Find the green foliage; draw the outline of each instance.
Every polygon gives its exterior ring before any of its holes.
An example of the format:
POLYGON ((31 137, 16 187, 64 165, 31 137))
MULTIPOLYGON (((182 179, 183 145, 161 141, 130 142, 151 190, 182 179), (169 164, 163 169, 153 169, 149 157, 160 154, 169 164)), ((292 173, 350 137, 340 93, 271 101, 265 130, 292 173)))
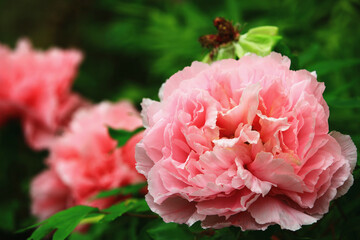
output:
POLYGON ((107 213, 101 221, 104 222, 108 222, 112 221, 121 216, 125 213, 131 211, 139 212, 146 211, 150 211, 144 198, 139 200, 135 199, 129 199, 127 200, 122 202, 114 205, 108 208, 103 210, 104 213, 107 213))
POLYGON ((144 130, 143 126, 133 131, 129 131, 121 129, 116 129, 108 128, 109 133, 112 138, 118 142, 116 147, 120 147, 124 146, 131 137, 144 130))
MULTIPOLYGON (((278 28, 274 26, 261 26, 263 27, 258 27, 250 29, 246 34, 240 36, 239 42, 240 46, 244 49, 244 52, 251 52, 256 54, 262 56, 268 55, 276 44, 281 38, 281 36, 278 36, 278 28)), ((241 55, 239 55, 240 59, 241 55)))
POLYGON ((151 238, 155 240, 169 240, 167 239, 181 240, 192 239, 193 235, 188 231, 184 230, 181 225, 173 223, 169 223, 165 224, 160 224, 159 225, 152 228, 147 231, 151 238))
POLYGON ((34 240, 41 240, 54 230, 56 230, 53 236, 53 240, 61 240, 66 238, 76 227, 80 221, 90 213, 96 211, 96 208, 85 206, 77 206, 64 210, 55 214, 48 219, 42 222, 29 227, 30 228, 40 225, 32 234, 29 239, 34 240))
POLYGON ((220 46, 218 49, 214 49, 212 52, 214 56, 210 58, 210 53, 206 55, 202 61, 208 63, 219 60, 224 59, 238 59, 242 57, 247 53, 254 53, 261 56, 265 56, 269 54, 277 43, 281 38, 281 36, 278 36, 278 28, 274 26, 260 26, 262 27, 251 28, 247 33, 241 34, 238 41, 234 41, 229 43, 224 46, 220 46))
POLYGON ((123 195, 130 195, 128 194, 134 195, 138 194, 140 190, 144 188, 146 185, 146 183, 141 183, 137 184, 129 185, 119 188, 115 188, 107 191, 103 191, 99 193, 96 197, 97 198, 104 198, 112 196, 123 195))
POLYGON ((139 213, 140 212, 146 212, 150 211, 145 200, 146 199, 129 199, 113 205, 110 207, 100 211, 96 208, 81 205, 66 209, 55 214, 44 221, 33 225, 24 229, 19 232, 22 232, 28 230, 35 227, 38 227, 32 234, 28 239, 31 240, 40 240, 47 236, 55 229, 52 239, 57 240, 62 240, 68 237, 75 228, 80 224, 84 224, 105 223, 111 222, 120 217, 126 213, 131 212, 139 213))

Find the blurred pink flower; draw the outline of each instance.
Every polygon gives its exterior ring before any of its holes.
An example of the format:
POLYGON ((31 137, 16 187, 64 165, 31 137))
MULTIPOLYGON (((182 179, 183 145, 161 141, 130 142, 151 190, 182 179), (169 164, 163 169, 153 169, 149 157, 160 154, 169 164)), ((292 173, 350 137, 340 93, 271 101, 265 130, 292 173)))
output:
POLYGON ((201 221, 203 227, 221 228, 232 225, 246 229, 266 229, 268 225, 279 224, 283 229, 298 230, 302 225, 315 223, 328 210, 330 201, 346 193, 353 182, 352 172, 356 161, 356 148, 350 137, 336 132, 328 133, 328 107, 323 98, 324 84, 317 82, 315 74, 305 70, 295 71, 289 70, 291 60, 276 53, 263 57, 250 55, 237 60, 222 60, 209 65, 197 62, 173 75, 160 89, 160 102, 144 99, 142 105, 142 116, 146 128, 143 139, 137 146, 136 152, 137 168, 148 180, 148 192, 146 199, 151 209, 162 217, 165 222, 172 222, 192 224, 197 221, 201 221))
POLYGON ((139 133, 131 138, 123 147, 117 149, 117 142, 109 136, 107 126, 117 129, 122 129, 131 131, 142 126, 140 115, 132 105, 128 102, 123 101, 115 104, 104 102, 94 106, 80 109, 75 114, 66 131, 61 136, 56 139, 50 149, 50 155, 47 162, 51 168, 36 177, 31 184, 32 208, 32 212, 41 219, 45 219, 56 212, 75 205, 85 205, 97 207, 101 209, 108 207, 120 199, 114 197, 92 200, 99 192, 140 182, 145 181, 144 177, 135 170, 135 146, 141 139, 143 133, 139 133))
POLYGON ((35 177, 31 184, 31 196, 33 200, 32 205, 32 213, 40 219, 38 220, 44 220, 55 213, 70 207, 74 206, 74 200, 71 196, 70 190, 61 180, 56 173, 52 170, 46 170, 35 177))
POLYGON ((69 50, 51 49, 45 52, 36 51, 32 49, 30 42, 26 40, 20 40, 17 45, 16 49, 12 51, 5 46, 0 46, 0 124, 4 122, 11 117, 21 117, 27 142, 35 149, 41 149, 48 147, 54 134, 61 129, 59 127, 65 125, 74 110, 85 102, 77 95, 69 92, 79 64, 82 58, 82 54, 78 51, 74 50, 69 50))

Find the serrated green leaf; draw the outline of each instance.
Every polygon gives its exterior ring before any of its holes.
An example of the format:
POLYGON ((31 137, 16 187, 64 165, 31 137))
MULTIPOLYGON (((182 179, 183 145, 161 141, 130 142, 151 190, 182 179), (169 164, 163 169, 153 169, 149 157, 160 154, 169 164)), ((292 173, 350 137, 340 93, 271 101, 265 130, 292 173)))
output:
POLYGON ((91 207, 87 206, 76 206, 62 211, 55 214, 46 220, 19 231, 20 232, 39 226, 28 239, 31 240, 40 240, 46 236, 54 230, 56 230, 53 236, 53 240, 60 240, 64 239, 71 234, 71 232, 75 229, 77 225, 82 224, 90 224, 97 223, 110 222, 121 216, 125 213, 130 212, 145 212, 150 211, 145 199, 128 199, 128 200, 121 202, 101 211, 96 208, 91 207))
POLYGON ((135 205, 133 209, 133 212, 139 213, 142 212, 146 212, 151 211, 146 201, 144 200, 146 199, 142 199, 138 201, 135 205))
POLYGON ((145 187, 147 183, 146 182, 142 182, 144 183, 141 183, 130 185, 124 187, 112 189, 107 191, 103 191, 98 194, 95 198, 104 198, 112 196, 123 195, 136 194, 140 193, 138 192, 145 187))
POLYGON ((199 221, 193 224, 193 225, 189 227, 189 230, 193 233, 198 233, 204 231, 204 230, 201 226, 201 222, 199 221))
POLYGON ((73 231, 83 218, 85 218, 88 214, 92 212, 97 211, 97 208, 87 206, 83 206, 79 205, 65 210, 57 213, 52 216, 46 220, 40 223, 40 225, 32 234, 28 239, 31 240, 38 240, 42 239, 54 230, 56 230, 53 236, 53 240, 63 240, 73 231))
POLYGON ((133 131, 129 131, 121 129, 114 129, 109 127, 108 130, 109 134, 112 138, 118 142, 117 147, 121 147, 127 143, 127 142, 131 137, 144 130, 144 128, 143 127, 137 128, 137 129, 133 131))
POLYGON ((175 240, 181 240, 194 239, 193 233, 192 235, 190 231, 187 231, 178 224, 174 223, 160 223, 159 225, 152 228, 147 231, 151 238, 155 240, 166 240, 170 239, 175 240))
POLYGON ((102 220, 105 216, 105 214, 97 213, 93 214, 90 214, 85 218, 81 220, 79 224, 90 224, 97 223, 102 220))
POLYGON ((44 221, 36 223, 27 227, 16 231, 15 233, 21 233, 33 228, 37 227, 45 223, 46 221, 45 219, 44 221))
POLYGON ((136 199, 129 199, 127 200, 122 202, 114 205, 108 208, 103 210, 104 213, 108 213, 101 220, 101 222, 107 222, 112 221, 126 213, 131 211, 135 211, 138 207, 142 207, 143 209, 143 201, 145 201, 144 199, 140 200, 136 199))

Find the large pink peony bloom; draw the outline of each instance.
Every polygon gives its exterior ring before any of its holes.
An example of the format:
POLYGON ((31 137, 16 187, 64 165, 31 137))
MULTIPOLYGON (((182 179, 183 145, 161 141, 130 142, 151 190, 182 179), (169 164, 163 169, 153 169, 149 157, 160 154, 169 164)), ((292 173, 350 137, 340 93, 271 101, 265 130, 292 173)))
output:
POLYGON ((113 197, 94 200, 92 198, 101 191, 136 183, 146 180, 135 170, 135 146, 141 139, 142 133, 135 135, 121 148, 117 148, 117 142, 109 136, 107 126, 117 129, 134 130, 142 125, 141 119, 139 114, 129 102, 121 102, 114 104, 104 102, 95 106, 81 109, 76 112, 66 131, 62 136, 55 140, 50 149, 50 155, 47 162, 51 168, 36 177, 33 181, 31 187, 31 195, 33 200, 32 207, 32 212, 41 219, 45 219, 56 212, 75 205, 87 205, 97 207, 102 209, 108 207, 115 202, 119 200, 113 197))
POLYGON ((42 149, 48 146, 54 134, 58 131, 60 127, 66 124, 74 110, 85 102, 77 95, 70 93, 70 89, 78 66, 82 58, 81 53, 75 50, 69 50, 51 49, 45 52, 36 51, 31 48, 31 44, 26 40, 21 40, 13 52, 5 46, 0 46, 0 124, 4 122, 10 117, 21 117, 26 138, 31 147, 35 149, 42 149))
POLYGON ((346 193, 353 181, 351 173, 355 165, 356 157, 356 148, 350 137, 336 132, 328 133, 328 107, 323 98, 324 84, 316 81, 316 75, 305 70, 291 71, 289 59, 276 53, 264 57, 250 55, 237 60, 222 60, 209 65, 197 62, 172 76, 163 86, 160 92, 160 102, 145 99, 142 104, 143 108, 142 115, 146 128, 143 139, 137 146, 136 154, 137 168, 148 180, 148 192, 146 199, 151 209, 162 217, 165 222, 172 222, 192 224, 197 221, 201 221, 203 227, 219 228, 232 225, 246 229, 266 229, 268 225, 279 224, 283 229, 297 230, 304 224, 314 223, 328 210, 330 201, 346 193))

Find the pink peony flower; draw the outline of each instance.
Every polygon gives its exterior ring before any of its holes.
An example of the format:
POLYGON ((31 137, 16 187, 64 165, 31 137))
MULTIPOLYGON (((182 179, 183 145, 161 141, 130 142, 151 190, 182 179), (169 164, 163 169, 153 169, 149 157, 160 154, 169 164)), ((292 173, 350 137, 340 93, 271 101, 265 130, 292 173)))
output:
POLYGON ((57 173, 52 170, 46 170, 34 178, 31 184, 31 196, 33 200, 32 207, 32 214, 38 217, 41 221, 46 219, 57 212, 73 206, 74 206, 74 201, 71 195, 70 189, 64 184, 58 176, 57 173))
POLYGON ((36 149, 43 149, 49 145, 53 136, 60 128, 66 124, 74 110, 85 102, 78 96, 69 91, 76 73, 77 68, 82 58, 81 53, 75 50, 69 50, 51 49, 45 52, 36 51, 32 49, 31 44, 26 40, 20 40, 16 48, 13 52, 5 46, 0 46, 0 120, 0 124, 4 122, 11 117, 21 117, 24 128, 25 136, 30 146, 36 149))
POLYGON ((92 197, 96 196, 99 192, 140 182, 145 181, 144 177, 135 170, 135 146, 141 139, 142 133, 135 135, 121 148, 117 148, 117 142, 109 136, 107 126, 117 129, 134 130, 142 125, 141 119, 139 114, 130 103, 125 101, 114 104, 106 102, 101 103, 95 106, 81 109, 76 112, 66 131, 61 136, 56 139, 50 149, 50 155, 47 162, 51 168, 36 177, 33 181, 31 186, 32 206, 32 212, 41 219, 45 219, 60 210, 76 205, 87 205, 104 209, 120 199, 113 197, 93 200, 92 197))
POLYGON ((336 132, 328 133, 328 107, 322 96, 325 84, 317 82, 315 74, 305 70, 295 71, 289 70, 291 60, 276 53, 263 57, 250 55, 237 60, 222 60, 209 65, 197 62, 172 76, 163 86, 160 91, 160 102, 144 99, 142 105, 143 122, 146 128, 143 139, 137 146, 136 152, 137 168, 148 180, 148 192, 146 199, 151 209, 162 217, 165 222, 185 223, 189 225, 201 220, 203 227, 221 228, 232 225, 240 227, 244 230, 253 229, 266 229, 268 225, 279 224, 283 229, 298 230, 302 225, 315 223, 328 210, 330 201, 346 193, 353 181, 351 173, 354 168, 356 160, 356 148, 350 137, 336 132))

